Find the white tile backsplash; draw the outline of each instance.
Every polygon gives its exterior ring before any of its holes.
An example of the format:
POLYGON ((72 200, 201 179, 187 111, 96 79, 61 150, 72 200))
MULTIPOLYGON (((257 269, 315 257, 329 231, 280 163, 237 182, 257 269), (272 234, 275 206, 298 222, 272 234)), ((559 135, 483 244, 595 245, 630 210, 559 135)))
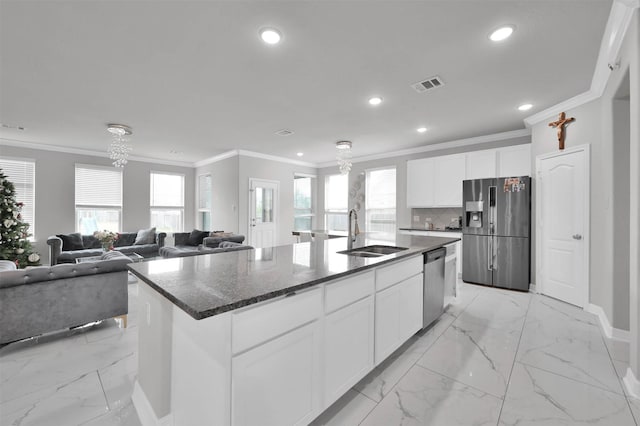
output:
POLYGON ((411 228, 426 228, 425 222, 429 217, 434 225, 434 229, 443 229, 451 224, 456 226, 457 222, 457 218, 462 215, 462 208, 414 208, 411 213, 412 223, 411 228), (454 223, 450 223, 454 217, 456 220, 454 223), (417 216, 418 220, 414 220, 417 216))

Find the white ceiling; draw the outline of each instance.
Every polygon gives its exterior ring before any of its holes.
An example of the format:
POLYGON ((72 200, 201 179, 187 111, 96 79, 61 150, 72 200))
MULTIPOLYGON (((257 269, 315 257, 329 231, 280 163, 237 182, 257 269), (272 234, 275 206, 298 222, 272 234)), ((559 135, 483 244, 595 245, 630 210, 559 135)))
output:
POLYGON ((236 148, 316 163, 334 160, 334 141, 351 139, 356 157, 525 128, 522 119, 589 89, 611 1, 486 1, 266 1, 1 1, 0 6, 0 123, 27 127, 25 131, 0 129, 0 139, 104 151, 110 141, 105 124, 112 122, 133 126, 134 156, 193 163, 236 148), (422 94, 415 93, 410 84, 438 74, 447 86, 422 94), (503 24, 515 24, 515 35, 501 44, 488 41, 488 32, 503 24), (258 37, 259 28, 273 25, 284 34, 278 46, 266 46, 258 37), (371 95, 381 95, 385 101, 376 108, 366 102, 371 95), (535 104, 526 114, 515 108, 526 101, 535 104), (289 137, 276 136, 273 132, 285 128, 296 132, 289 137), (422 135, 414 130, 422 125, 430 129, 422 135))

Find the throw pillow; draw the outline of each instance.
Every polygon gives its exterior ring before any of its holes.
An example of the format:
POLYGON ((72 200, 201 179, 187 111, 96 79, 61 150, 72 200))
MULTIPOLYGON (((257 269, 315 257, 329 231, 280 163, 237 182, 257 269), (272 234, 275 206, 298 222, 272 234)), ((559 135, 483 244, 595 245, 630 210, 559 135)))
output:
POLYGON ((80 233, 73 233, 68 235, 62 234, 56 236, 62 239, 62 251, 80 250, 84 249, 84 246, 82 236, 80 233))
POLYGON ((152 228, 138 231, 134 244, 135 245, 155 244, 156 233, 156 229, 155 227, 152 228))
POLYGON ((187 245, 194 246, 198 246, 203 243, 203 239, 208 236, 208 232, 206 231, 202 231, 195 229, 190 233, 187 243, 187 245))
POLYGON ((233 235, 233 233, 231 232, 218 231, 214 231, 210 233, 210 237, 229 237, 233 235))

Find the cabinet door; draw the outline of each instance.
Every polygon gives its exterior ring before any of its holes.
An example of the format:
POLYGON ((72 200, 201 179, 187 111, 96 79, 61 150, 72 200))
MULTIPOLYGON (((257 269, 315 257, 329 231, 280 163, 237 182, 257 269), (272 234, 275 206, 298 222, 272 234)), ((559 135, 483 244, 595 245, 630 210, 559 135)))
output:
POLYGON ((249 426, 262 425, 266 426, 305 425, 320 413, 321 383, 320 374, 321 334, 319 322, 316 321, 234 357, 232 361, 232 424, 238 426, 249 426))
POLYGON ((375 320, 375 364, 378 365, 422 327, 423 311, 423 274, 421 273, 382 291, 376 293, 375 320))
POLYGON ((435 192, 435 206, 444 207, 458 207, 462 206, 462 182, 465 178, 465 157, 462 155, 447 156, 437 157, 435 164, 436 176, 434 184, 435 192))
POLYGON ((512 147, 502 148, 498 150, 498 173, 497 177, 524 176, 530 176, 531 172, 531 145, 529 144, 512 147))
POLYGON ((397 284, 391 287, 377 293, 375 299, 375 364, 378 365, 392 353, 401 344, 400 337, 401 293, 401 284, 397 284))
POLYGON ((480 179, 493 178, 497 176, 496 157, 497 153, 496 150, 484 150, 480 151, 470 152, 466 154, 466 168, 465 179, 480 179))
POLYGON ((435 189, 434 180, 435 174, 433 158, 426 158, 428 159, 413 160, 407 161, 407 207, 434 207, 435 189))
POLYGON ((401 284, 400 303, 400 344, 404 343, 408 339, 414 334, 422 328, 423 320, 423 303, 424 299, 423 292, 424 287, 423 280, 423 274, 421 273, 408 279, 401 284))
POLYGON ((374 298, 371 296, 339 310, 327 316, 325 320, 325 338, 324 342, 325 360, 325 372, 324 376, 325 390, 325 398, 323 402, 323 407, 327 407, 334 402, 354 385, 373 368, 374 340, 374 298))

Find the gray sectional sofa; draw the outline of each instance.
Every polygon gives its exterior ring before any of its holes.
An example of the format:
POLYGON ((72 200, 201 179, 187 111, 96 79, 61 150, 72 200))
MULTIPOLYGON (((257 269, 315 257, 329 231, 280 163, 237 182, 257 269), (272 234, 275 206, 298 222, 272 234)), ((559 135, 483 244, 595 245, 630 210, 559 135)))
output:
POLYGON ((63 264, 52 266, 29 267, 25 269, 0 271, 0 345, 50 332, 60 330, 114 317, 122 317, 126 327, 126 316, 128 312, 127 265, 132 260, 123 253, 113 251, 102 254, 102 259, 94 262, 89 261, 78 264, 63 264))
POLYGON ((219 243, 215 248, 205 247, 201 245, 196 247, 192 246, 181 246, 171 247, 167 246, 160 249, 160 255, 167 258, 182 257, 210 254, 253 249, 254 247, 230 241, 224 241, 219 243))
MULTIPOLYGON (((103 251, 100 242, 92 235, 82 235, 82 249, 74 250, 70 250, 64 246, 62 238, 56 236, 52 236, 47 239, 50 253, 50 263, 52 266, 60 263, 75 263, 77 258, 96 256, 102 255, 103 251)), ((166 232, 155 233, 154 243, 148 244, 135 244, 138 232, 125 232, 119 234, 119 238, 114 242, 114 250, 127 254, 136 253, 146 258, 158 257, 159 249, 165 245, 166 232)))

